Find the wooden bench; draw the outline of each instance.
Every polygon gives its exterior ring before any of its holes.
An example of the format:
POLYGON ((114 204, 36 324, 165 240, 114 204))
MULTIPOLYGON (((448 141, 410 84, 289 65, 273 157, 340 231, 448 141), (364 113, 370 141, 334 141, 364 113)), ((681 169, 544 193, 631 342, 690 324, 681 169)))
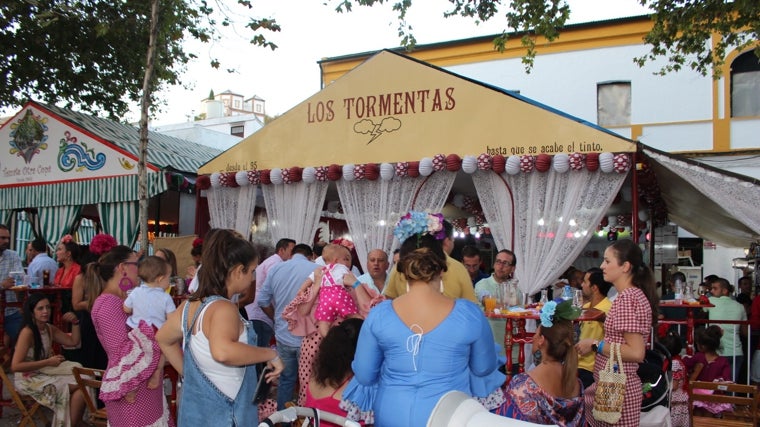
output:
POLYGON ((756 386, 731 383, 694 381, 689 383, 689 402, 691 423, 691 427, 730 427, 749 426, 758 427, 758 405, 760 398, 756 386), (733 405, 733 410, 723 412, 719 418, 706 411, 704 415, 695 414, 693 403, 697 401, 719 403, 727 403, 733 405), (712 390, 712 394, 693 393, 694 389, 712 390))

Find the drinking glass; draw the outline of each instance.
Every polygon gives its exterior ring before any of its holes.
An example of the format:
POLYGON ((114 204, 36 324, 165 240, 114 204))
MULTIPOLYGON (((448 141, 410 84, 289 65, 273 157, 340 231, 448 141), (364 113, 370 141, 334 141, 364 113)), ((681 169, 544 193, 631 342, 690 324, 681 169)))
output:
POLYGON ((578 308, 582 308, 583 304, 583 297, 582 290, 576 289, 573 294, 573 303, 572 301, 573 306, 578 308))

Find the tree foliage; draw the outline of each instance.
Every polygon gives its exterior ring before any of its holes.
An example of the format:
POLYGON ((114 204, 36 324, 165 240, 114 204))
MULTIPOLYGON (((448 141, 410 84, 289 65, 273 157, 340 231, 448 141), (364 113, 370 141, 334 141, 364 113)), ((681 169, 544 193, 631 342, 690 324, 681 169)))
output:
MULTIPOLYGON (((101 113, 116 119, 124 116, 130 107, 140 101, 146 64, 145 54, 149 41, 151 0, 16 0, 0 2, 0 72, 6 83, 0 89, 0 107, 18 106, 30 98, 67 107, 75 106, 93 113, 101 113)), ((160 0, 156 64, 150 92, 154 95, 165 86, 178 84, 189 60, 198 56, 185 50, 184 39, 193 38, 205 43, 216 39, 220 26, 230 25, 225 3, 216 3, 217 9, 205 0, 160 0)), ((251 44, 274 49, 276 45, 266 39, 262 31, 279 31, 281 27, 272 19, 249 18, 246 26, 251 32, 251 44)), ((249 0, 237 0, 234 6, 248 16, 253 6, 249 0)), ((151 95, 150 100, 152 109, 161 104, 151 95)), ((219 61, 211 58, 211 66, 220 67, 219 61)))
MULTIPOLYGON (((653 28, 644 39, 652 47, 649 53, 633 60, 640 66, 664 57, 668 62, 658 71, 661 75, 687 67, 704 75, 719 76, 727 52, 733 49, 744 50, 760 41, 760 0, 637 0, 652 11, 653 28)), ((565 0, 449 0, 452 9, 444 13, 444 17, 460 16, 480 21, 495 19, 504 19, 506 29, 494 41, 495 47, 502 52, 513 38, 519 38, 526 52, 522 59, 528 73, 532 69, 536 51, 536 38, 542 35, 550 42, 558 38, 571 12, 565 0)), ((412 6, 412 0, 399 0, 392 4, 392 9, 398 12, 399 30, 402 45, 411 51, 416 44, 411 25, 406 20, 407 13, 412 6)), ((353 5, 372 6, 391 2, 387 0, 339 0, 336 7, 337 12, 351 11, 353 5)), ((760 58, 760 46, 755 48, 756 55, 760 58)))

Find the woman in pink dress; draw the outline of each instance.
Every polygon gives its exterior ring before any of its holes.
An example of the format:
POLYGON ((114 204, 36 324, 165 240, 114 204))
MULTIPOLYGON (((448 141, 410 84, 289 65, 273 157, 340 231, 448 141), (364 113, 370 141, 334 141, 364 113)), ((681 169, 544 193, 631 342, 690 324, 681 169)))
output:
POLYGON ((125 246, 116 246, 88 266, 85 279, 88 297, 93 299, 91 314, 96 333, 108 356, 108 367, 105 373, 101 396, 106 405, 109 423, 113 427, 173 426, 162 387, 149 388, 147 384, 150 376, 156 368, 161 352, 155 340, 153 328, 144 323, 131 331, 126 322, 128 316, 122 309, 127 290, 138 284, 138 254, 125 246))
POLYGON ((614 425, 621 426, 639 426, 642 400, 642 385, 637 372, 638 365, 645 357, 646 343, 658 314, 658 299, 655 293, 655 284, 652 272, 644 262, 642 252, 638 245, 628 239, 619 240, 607 247, 601 267, 605 281, 612 282, 618 293, 604 323, 604 339, 598 342, 590 338, 579 341, 575 347, 582 356, 596 350, 597 354, 594 369, 594 383, 585 392, 585 411, 587 423, 593 427, 611 425, 593 418, 593 410, 599 376, 599 372, 605 367, 610 354, 610 343, 620 344, 620 352, 623 363, 622 370, 626 375, 625 394, 621 419, 614 425))

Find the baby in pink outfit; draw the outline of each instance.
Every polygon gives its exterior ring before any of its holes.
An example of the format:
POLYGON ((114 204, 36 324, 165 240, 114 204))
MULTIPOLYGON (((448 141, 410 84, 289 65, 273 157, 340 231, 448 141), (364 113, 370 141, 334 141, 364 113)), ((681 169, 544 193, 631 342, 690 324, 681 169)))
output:
MULTIPOLYGON (((318 329, 322 337, 326 336, 332 324, 339 317, 345 318, 360 317, 356 303, 349 292, 343 284, 343 276, 350 273, 351 255, 347 248, 339 245, 331 244, 325 247, 322 254, 326 266, 322 268, 322 276, 319 288, 317 307, 314 314, 318 329)), ((309 276, 310 280, 314 281, 314 272, 309 276)))

